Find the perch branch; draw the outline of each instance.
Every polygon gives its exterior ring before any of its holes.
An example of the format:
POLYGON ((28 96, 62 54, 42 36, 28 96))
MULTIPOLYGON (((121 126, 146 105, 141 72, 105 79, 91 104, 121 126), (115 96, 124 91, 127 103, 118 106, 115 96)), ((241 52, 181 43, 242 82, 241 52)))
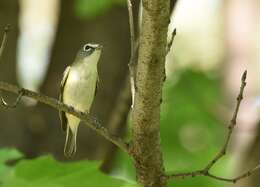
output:
MULTIPOLYGON (((94 118, 88 114, 85 113, 77 110, 72 107, 65 104, 53 98, 46 96, 42 94, 38 93, 22 88, 20 88, 14 85, 4 82, 0 81, 0 94, 2 92, 1 91, 5 91, 13 93, 18 94, 18 96, 14 104, 12 105, 8 105, 1 96, 1 100, 2 104, 6 107, 15 107, 18 103, 20 100, 22 96, 26 96, 48 105, 58 110, 65 111, 63 112, 69 113, 79 118, 89 127, 94 130, 100 135, 104 137, 106 139, 114 144, 127 153, 129 153, 129 151, 128 144, 126 143, 120 138, 112 134, 104 127, 94 118)), ((7 42, 7 34, 10 26, 6 26, 4 30, 4 34, 0 49, 0 60, 7 42)))
POLYGON ((183 178, 200 176, 204 176, 212 178, 216 180, 235 183, 240 180, 244 178, 248 177, 254 173, 254 172, 260 168, 260 165, 258 165, 254 168, 236 177, 232 178, 226 178, 217 176, 210 173, 210 169, 225 155, 235 126, 236 126, 236 122, 239 109, 243 96, 244 89, 246 85, 246 81, 247 71, 245 71, 242 76, 241 81, 241 85, 239 93, 237 97, 237 102, 232 118, 228 127, 228 131, 227 136, 223 145, 220 150, 212 160, 208 163, 204 169, 191 172, 182 173, 172 174, 166 176, 167 180, 175 179, 179 178, 183 178))
POLYGON ((25 96, 36 100, 40 102, 50 106, 58 110, 65 111, 63 112, 69 113, 79 118, 89 127, 95 131, 106 139, 114 144, 127 153, 129 153, 128 148, 128 144, 126 143, 120 138, 112 134, 104 127, 93 117, 88 114, 85 113, 77 110, 72 107, 65 104, 53 98, 46 96, 42 94, 38 93, 22 88, 20 88, 14 85, 4 82, 0 81, 0 89, 1 91, 5 91, 17 94, 21 94, 22 92, 22 96, 25 96))

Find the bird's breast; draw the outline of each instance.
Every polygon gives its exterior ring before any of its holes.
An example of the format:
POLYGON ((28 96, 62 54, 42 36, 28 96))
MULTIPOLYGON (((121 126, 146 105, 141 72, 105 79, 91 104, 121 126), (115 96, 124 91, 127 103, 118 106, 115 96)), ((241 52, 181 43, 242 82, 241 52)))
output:
POLYGON ((97 80, 97 72, 96 68, 94 68, 86 66, 81 66, 83 67, 73 67, 71 68, 64 88, 63 97, 63 102, 74 107, 78 110, 83 111, 89 111, 95 95, 96 84, 97 80))

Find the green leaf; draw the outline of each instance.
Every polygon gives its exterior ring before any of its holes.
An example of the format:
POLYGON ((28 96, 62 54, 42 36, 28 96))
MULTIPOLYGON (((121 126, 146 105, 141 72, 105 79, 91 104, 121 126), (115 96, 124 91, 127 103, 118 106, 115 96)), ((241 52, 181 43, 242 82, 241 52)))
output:
POLYGON ((0 165, 4 164, 7 161, 13 159, 18 159, 22 157, 23 156, 22 153, 21 153, 18 151, 14 149, 0 149, 0 165))
POLYGON ((123 0, 76 0, 75 8, 77 16, 89 19, 96 17, 105 13, 109 10, 114 6, 120 4, 125 4, 125 1, 123 0))
POLYGON ((130 157, 126 154, 120 151, 116 156, 115 161, 113 167, 114 167, 112 172, 111 173, 114 177, 124 179, 124 180, 132 182, 135 181, 136 177, 136 175, 134 165, 130 157))
POLYGON ((21 158, 23 155, 18 151, 14 149, 1 149, 0 152, 0 182, 4 180, 10 173, 11 169, 10 167, 6 165, 6 162, 10 160, 13 160, 21 158))
POLYGON ((113 178, 100 172, 98 168, 99 168, 100 162, 88 161, 81 161, 69 163, 62 163, 55 160, 50 156, 44 156, 36 159, 30 160, 23 160, 18 163, 13 169, 12 173, 3 183, 2 187, 54 187, 69 187, 88 186, 107 187, 105 186, 126 187, 135 187, 136 185, 132 183, 127 183, 120 179, 113 178))

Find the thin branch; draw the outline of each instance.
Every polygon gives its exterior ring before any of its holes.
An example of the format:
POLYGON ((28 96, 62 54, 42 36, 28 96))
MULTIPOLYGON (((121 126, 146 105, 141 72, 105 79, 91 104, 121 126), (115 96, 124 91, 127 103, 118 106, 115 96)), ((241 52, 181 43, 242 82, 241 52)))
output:
POLYGON ((180 178, 183 179, 188 177, 203 176, 204 174, 203 175, 203 170, 195 170, 197 171, 187 172, 181 173, 171 174, 166 176, 166 180, 176 179, 180 178))
POLYGON ((0 48, 0 60, 1 60, 3 53, 4 50, 6 46, 7 42, 8 33, 10 29, 10 25, 6 25, 8 26, 5 26, 4 31, 4 33, 2 41, 0 48))
POLYGON ((135 88, 136 88, 135 83, 135 56, 137 45, 136 47, 135 36, 135 30, 134 25, 133 10, 131 0, 127 0, 128 15, 129 19, 130 37, 131 47, 131 51, 130 58, 128 66, 129 66, 130 78, 131 89, 132 99, 132 109, 134 104, 135 88))
POLYGON ((2 96, 2 92, 0 90, 1 101, 1 105, 5 107, 6 108, 15 108, 21 100, 21 99, 23 95, 23 90, 21 90, 21 91, 16 99, 14 103, 10 104, 7 103, 2 96))
POLYGON ((232 178, 225 178, 216 176, 209 173, 208 172, 207 176, 212 178, 218 180, 222 181, 235 183, 240 180, 246 178, 250 176, 257 170, 260 168, 260 165, 257 165, 257 166, 252 169, 251 169, 236 177, 232 178))
MULTIPOLYGON (((177 33, 176 28, 175 28, 172 33, 171 35, 171 39, 170 40, 167 44, 166 49, 166 55, 168 55, 170 51, 175 37, 177 33)), ((163 77, 163 81, 167 80, 166 79, 166 68, 164 67, 163 77)))
POLYGON ((172 33, 171 36, 171 38, 167 45, 166 52, 167 55, 169 53, 173 43, 175 37, 177 33, 176 28, 175 28, 172 33))
MULTIPOLYGON (((20 101, 23 93, 21 91, 18 96, 19 97, 17 97, 15 102, 12 104, 8 104, 5 100, 2 95, 2 93, 0 90, 0 101, 1 105, 5 107, 6 108, 15 108, 16 106, 20 101)), ((10 25, 6 25, 4 29, 4 32, 2 42, 0 48, 0 61, 2 57, 3 56, 3 52, 5 48, 7 43, 8 33, 10 29, 10 25)))
POLYGON ((243 96, 244 89, 246 85, 246 81, 247 71, 245 71, 242 76, 241 79, 241 84, 239 93, 237 97, 237 103, 232 118, 228 127, 228 131, 227 136, 222 148, 220 150, 214 158, 208 163, 204 169, 191 172, 181 173, 166 175, 166 180, 168 180, 180 178, 194 177, 199 176, 204 176, 212 178, 216 180, 235 183, 236 182, 251 175, 257 170, 260 168, 260 165, 258 165, 254 168, 236 177, 232 178, 227 178, 221 177, 214 175, 209 172, 212 167, 225 155, 235 126, 236 126, 236 122, 238 113, 243 96))
MULTIPOLYGON (((129 104, 131 101, 131 97, 132 99, 132 105, 133 107, 134 99, 135 88, 134 83, 134 70, 135 72, 134 65, 134 60, 136 50, 135 43, 135 31, 134 24, 133 9, 132 5, 131 0, 127 0, 128 15, 129 19, 130 41, 131 49, 130 54, 129 65, 128 63, 130 73, 126 76, 126 80, 124 81, 123 88, 121 89, 110 119, 107 126, 109 127, 110 131, 117 134, 121 131, 122 131, 122 123, 125 123, 125 119, 129 112, 129 104), (131 91, 129 85, 129 80, 130 78, 130 81, 131 91)), ((107 173, 111 166, 111 159, 113 159, 116 148, 112 145, 108 145, 110 146, 106 148, 104 160, 101 169, 107 173)))
POLYGON ((216 162, 226 154, 226 151, 232 134, 235 126, 236 126, 236 122, 239 109, 241 102, 243 98, 243 95, 244 89, 246 85, 246 81, 247 71, 244 71, 244 72, 241 79, 241 84, 240 91, 237 97, 237 102, 234 113, 233 114, 232 118, 228 127, 228 133, 225 141, 223 146, 218 153, 209 163, 205 168, 204 170, 210 170, 216 162))
POLYGON ((230 182, 235 183, 240 180, 250 176, 257 170, 260 168, 260 165, 257 165, 255 168, 251 169, 248 171, 236 177, 232 178, 226 178, 217 176, 212 174, 208 172, 203 170, 199 170, 191 172, 182 173, 172 174, 168 176, 167 175, 167 180, 176 179, 180 178, 183 179, 190 177, 204 176, 207 177, 217 180, 225 182, 230 182))
POLYGON ((38 93, 22 88, 20 88, 14 85, 4 82, 0 81, 0 89, 1 91, 5 91, 13 93, 18 94, 22 93, 22 95, 36 100, 40 102, 50 106, 58 110, 65 111, 63 112, 69 113, 79 118, 90 128, 94 130, 100 135, 104 137, 106 139, 114 144, 127 153, 129 153, 129 151, 128 144, 126 143, 120 138, 112 134, 104 127, 94 118, 88 114, 85 113, 77 110, 72 107, 65 104, 53 98, 46 96, 42 94, 38 93))
POLYGON ((128 13, 129 19, 130 34, 131 46, 131 56, 133 56, 134 52, 135 35, 134 23, 133 14, 133 10, 131 0, 127 0, 128 13))

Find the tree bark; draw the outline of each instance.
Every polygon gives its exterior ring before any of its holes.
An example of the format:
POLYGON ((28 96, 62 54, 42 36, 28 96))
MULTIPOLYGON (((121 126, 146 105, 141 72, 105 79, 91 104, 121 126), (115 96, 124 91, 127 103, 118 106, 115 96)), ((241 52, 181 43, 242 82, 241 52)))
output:
POLYGON ((165 186, 164 171, 160 142, 160 106, 162 99, 162 89, 164 77, 165 62, 167 38, 167 30, 170 20, 170 16, 169 12, 170 8, 170 0, 143 0, 142 3, 143 8, 142 21, 142 25, 140 33, 140 44, 138 62, 136 69, 136 85, 135 102, 133 110, 133 142, 132 153, 134 157, 138 183, 142 186, 149 187, 154 186, 158 187, 165 186))

